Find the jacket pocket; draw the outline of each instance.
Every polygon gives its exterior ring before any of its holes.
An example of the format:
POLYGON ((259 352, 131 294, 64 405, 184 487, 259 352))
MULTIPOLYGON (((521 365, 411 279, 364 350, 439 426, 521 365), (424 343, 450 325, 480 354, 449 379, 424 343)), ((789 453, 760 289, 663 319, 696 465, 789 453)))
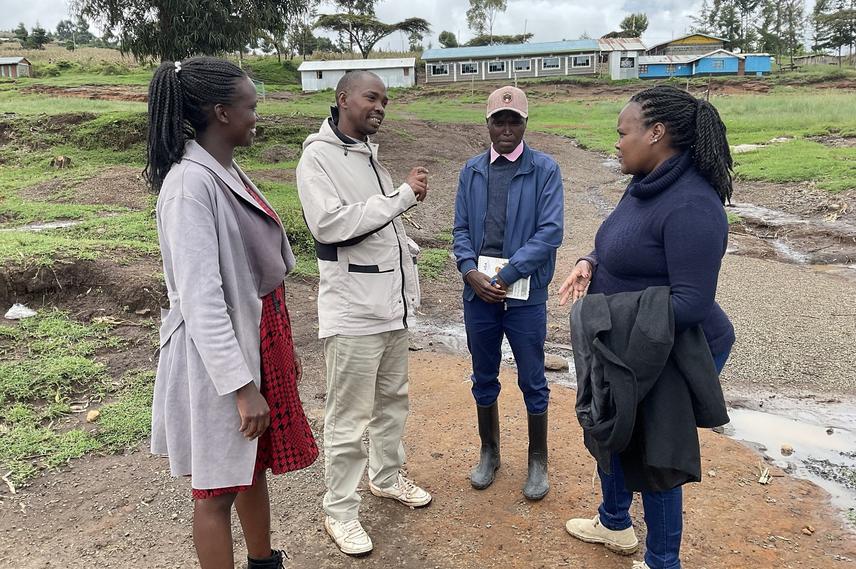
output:
POLYGON ((175 332, 184 322, 183 316, 177 304, 175 304, 168 310, 162 310, 161 315, 162 321, 159 332, 160 339, 159 344, 159 348, 163 348, 175 332))
POLYGON ((347 295, 349 302, 349 313, 353 317, 377 320, 388 320, 394 316, 402 301, 402 295, 396 285, 399 281, 397 266, 388 263, 375 265, 367 265, 352 263, 348 263, 347 272, 347 284, 349 291, 347 295))

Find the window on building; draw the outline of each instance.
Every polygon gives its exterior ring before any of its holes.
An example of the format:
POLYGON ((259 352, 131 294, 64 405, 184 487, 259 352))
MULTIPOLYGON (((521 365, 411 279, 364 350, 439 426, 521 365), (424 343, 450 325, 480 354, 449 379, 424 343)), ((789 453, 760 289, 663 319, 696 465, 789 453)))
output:
POLYGON ((586 55, 584 56, 572 56, 572 67, 576 68, 585 67, 591 67, 591 55, 586 55))
POLYGON ((514 72, 525 72, 531 70, 531 60, 528 59, 524 60, 518 60, 514 61, 514 72))
POLYGON ((673 64, 667 64, 666 68, 666 72, 670 74, 675 72, 675 65, 673 64))
POLYGON ((542 59, 542 69, 545 70, 559 69, 561 67, 560 58, 558 57, 546 57, 542 59))
POLYGON ((448 64, 434 64, 430 66, 431 76, 445 76, 449 75, 449 68, 448 64))
POLYGON ((461 63, 460 69, 461 75, 474 75, 478 73, 478 63, 461 63))
POLYGON ((636 63, 635 58, 631 57, 621 57, 619 61, 619 67, 622 69, 631 69, 635 67, 636 63))
POLYGON ((642 74, 647 74, 648 72, 648 65, 646 64, 640 64, 639 67, 639 73, 642 74))
POLYGON ((711 59, 711 69, 716 70, 724 70, 725 66, 724 67, 725 60, 721 58, 716 58, 718 59, 711 59))
POLYGON ((323 73, 321 70, 317 70, 319 71, 316 71, 316 78, 318 79, 322 79, 323 77, 323 73))
POLYGON ((407 77, 410 75, 410 68, 406 67, 404 68, 403 69, 403 74, 406 78, 407 77))
POLYGON ((491 61, 488 65, 488 73, 504 73, 506 70, 506 61, 491 61))

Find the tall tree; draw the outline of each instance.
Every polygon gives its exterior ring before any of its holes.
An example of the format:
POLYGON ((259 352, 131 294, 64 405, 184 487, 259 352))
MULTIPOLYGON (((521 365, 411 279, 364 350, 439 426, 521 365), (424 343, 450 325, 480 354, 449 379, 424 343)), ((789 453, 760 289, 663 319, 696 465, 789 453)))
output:
POLYGON ((779 57, 786 53, 792 57, 801 49, 804 32, 804 0, 763 0, 760 11, 761 17, 761 25, 757 28, 760 35, 758 48, 762 51, 775 54, 779 57))
POLYGON ((507 8, 507 0, 469 0, 469 8, 466 13, 469 29, 477 36, 482 36, 487 35, 489 38, 489 43, 495 43, 493 40, 493 29, 496 18, 499 13, 503 13, 507 8))
POLYGON ((34 27, 32 28, 29 39, 29 46, 36 49, 44 49, 44 45, 48 40, 48 35, 46 30, 37 21, 34 27))
POLYGON ((713 19, 713 13, 708 0, 703 0, 699 13, 690 17, 692 24, 690 31, 694 33, 699 33, 709 35, 714 34, 713 19))
POLYGON ((78 16, 75 23, 74 40, 76 44, 88 44, 93 42, 96 38, 90 31, 90 24, 84 17, 78 16))
POLYGON ((839 58, 839 66, 841 62, 843 48, 848 47, 852 55, 856 43, 856 0, 817 0, 813 12, 812 19, 817 39, 813 48, 819 50, 837 50, 839 58))
POLYGON ((498 44, 520 44, 525 43, 535 35, 532 33, 524 33, 526 34, 508 35, 495 35, 491 36, 485 35, 477 36, 466 42, 465 46, 482 46, 498 44))
POLYGON ((23 49, 28 46, 29 37, 29 33, 23 22, 20 22, 18 26, 14 29, 14 34, 23 49))
POLYGON ((327 29, 344 35, 358 48, 364 59, 367 59, 370 52, 380 39, 398 31, 408 34, 415 32, 426 34, 431 30, 428 22, 421 18, 411 18, 392 24, 383 23, 371 15, 339 13, 340 14, 324 14, 319 17, 315 25, 316 28, 327 29))
POLYGON ((56 39, 63 42, 68 41, 72 41, 74 32, 74 22, 67 19, 59 21, 56 28, 56 39))
POLYGON ((442 31, 439 35, 439 42, 442 48, 449 48, 458 47, 459 45, 458 41, 454 33, 447 31, 442 31))
POLYGON ((408 36, 408 47, 411 52, 420 52, 424 50, 424 47, 421 43, 424 38, 424 33, 417 31, 412 31, 408 36))
POLYGON ((289 20, 295 6, 300 4, 300 0, 74 0, 74 9, 79 16, 97 21, 106 29, 113 31, 120 40, 120 49, 140 59, 178 60, 196 54, 217 54, 242 49, 257 36, 259 30, 266 29, 278 20, 289 20))
POLYGON ((643 13, 632 13, 624 18, 620 24, 621 30, 626 34, 622 37, 632 37, 639 38, 647 30, 649 23, 647 15, 643 13))

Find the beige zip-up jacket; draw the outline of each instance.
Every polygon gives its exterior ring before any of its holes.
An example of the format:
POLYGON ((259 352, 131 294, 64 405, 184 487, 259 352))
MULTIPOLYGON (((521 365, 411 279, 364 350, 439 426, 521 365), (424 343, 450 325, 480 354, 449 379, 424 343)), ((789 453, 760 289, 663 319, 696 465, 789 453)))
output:
POLYGON ((366 335, 407 328, 408 313, 420 305, 420 292, 415 261, 419 248, 407 238, 400 215, 417 204, 414 192, 407 183, 395 188, 389 173, 377 160, 378 146, 372 142, 347 144, 340 139, 327 118, 318 133, 310 135, 303 144, 303 152, 296 171, 298 191, 307 225, 315 240, 320 278, 318 300, 319 338, 337 335, 366 335))

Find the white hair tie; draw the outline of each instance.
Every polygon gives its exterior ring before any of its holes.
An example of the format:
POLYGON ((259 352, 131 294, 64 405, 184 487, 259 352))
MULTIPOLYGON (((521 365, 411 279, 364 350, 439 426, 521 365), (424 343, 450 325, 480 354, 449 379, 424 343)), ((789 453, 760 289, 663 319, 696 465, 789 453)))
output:
POLYGON ((178 74, 181 70, 182 69, 180 61, 175 61, 174 63, 175 69, 175 73, 178 74))

